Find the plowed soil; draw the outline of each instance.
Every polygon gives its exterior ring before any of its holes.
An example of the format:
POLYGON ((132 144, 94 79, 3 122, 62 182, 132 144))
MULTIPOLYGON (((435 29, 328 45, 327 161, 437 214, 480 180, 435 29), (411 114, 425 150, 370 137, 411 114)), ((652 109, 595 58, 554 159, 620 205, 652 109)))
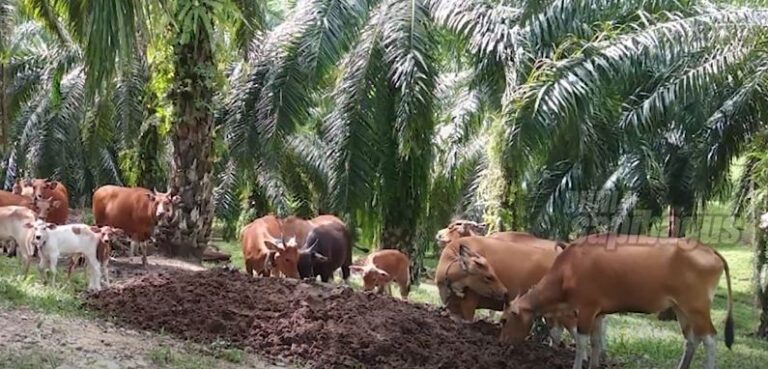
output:
POLYGON ((502 346, 497 341, 499 326, 484 321, 462 325, 451 320, 446 313, 426 305, 405 302, 386 296, 355 292, 345 286, 330 287, 277 278, 251 278, 242 273, 219 269, 201 272, 180 271, 154 273, 128 280, 87 298, 86 304, 130 327, 171 333, 182 338, 202 343, 223 339, 239 347, 249 347, 268 357, 307 364, 310 368, 540 368, 555 369, 571 367, 574 354, 569 350, 530 343, 514 348, 502 346))

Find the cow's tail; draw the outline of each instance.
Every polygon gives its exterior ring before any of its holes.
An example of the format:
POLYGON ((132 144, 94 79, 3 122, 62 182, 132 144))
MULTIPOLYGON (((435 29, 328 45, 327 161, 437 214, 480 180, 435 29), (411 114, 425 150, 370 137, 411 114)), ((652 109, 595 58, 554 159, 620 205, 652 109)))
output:
POLYGON ((403 294, 402 292, 403 297, 405 297, 410 293, 411 289, 411 276, 410 261, 409 263, 406 267, 406 279, 405 290, 403 294))
POLYGON ((732 311, 733 307, 732 288, 730 275, 729 268, 728 264, 726 260, 718 251, 713 249, 714 253, 722 260, 727 283, 727 315, 725 325, 724 335, 725 340, 725 344, 728 349, 731 349, 732 345, 734 342, 734 323, 732 311))

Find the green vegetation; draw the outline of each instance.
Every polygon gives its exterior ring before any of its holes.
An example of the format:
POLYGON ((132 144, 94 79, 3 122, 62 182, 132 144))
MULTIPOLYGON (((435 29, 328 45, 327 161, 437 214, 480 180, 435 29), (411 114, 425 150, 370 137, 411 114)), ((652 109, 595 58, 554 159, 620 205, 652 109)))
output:
POLYGON ((31 266, 29 274, 25 277, 21 275, 21 265, 18 258, 8 258, 1 255, 0 260, 0 306, 25 306, 46 313, 62 315, 81 315, 86 313, 81 309, 81 304, 76 295, 76 291, 83 291, 86 285, 82 269, 75 272, 71 281, 67 281, 65 276, 59 271, 55 287, 44 285, 40 279, 35 265, 31 266))
POLYGON ((61 357, 60 356, 43 351, 37 351, 26 353, 21 355, 17 354, 0 354, 0 368, 5 369, 55 369, 61 361, 61 357))

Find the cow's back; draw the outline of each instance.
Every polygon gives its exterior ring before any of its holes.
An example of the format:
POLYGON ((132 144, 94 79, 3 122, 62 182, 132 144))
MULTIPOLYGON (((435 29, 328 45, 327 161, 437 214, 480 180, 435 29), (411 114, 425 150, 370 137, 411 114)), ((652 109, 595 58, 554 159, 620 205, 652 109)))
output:
POLYGON ((10 192, 4 191, 0 191, 0 206, 17 206, 32 207, 33 203, 32 199, 19 195, 14 194, 10 192))
POLYGON ((275 216, 270 214, 256 219, 242 228, 241 235, 241 244, 245 259, 247 257, 260 255, 266 247, 264 244, 266 236, 279 237, 280 231, 280 222, 275 216))
POLYGON ((556 250, 557 242, 540 238, 525 232, 520 232, 508 231, 506 232, 497 232, 487 236, 487 237, 505 241, 520 243, 530 246, 556 250))
POLYGON ((395 275, 407 270, 409 266, 409 260, 407 256, 398 250, 390 249, 383 250, 380 250, 373 253, 369 256, 369 263, 370 263, 392 275, 395 275))
POLYGON ((0 238, 13 238, 20 244, 24 242, 24 239, 27 232, 24 227, 25 223, 34 221, 36 217, 36 213, 24 206, 2 206, 0 209, 0 238))
POLYGON ((574 289, 573 293, 589 299, 591 295, 606 297, 614 297, 627 305, 613 308, 632 311, 633 306, 642 306, 661 293, 667 296, 684 296, 689 293, 692 286, 716 285, 723 270, 723 263, 711 248, 696 241, 683 239, 639 236, 593 235, 578 240, 570 244, 557 258, 552 268, 553 272, 560 273, 574 289), (631 296, 626 295, 626 291, 632 291, 631 296))
POLYGON ((107 185, 101 187, 94 192, 93 197, 93 211, 94 221, 97 226, 110 226, 123 229, 125 231, 143 239, 148 238, 154 225, 154 220, 150 211, 152 204, 147 196, 151 191, 141 188, 130 188, 111 185, 107 185))
POLYGON ((351 247, 346 226, 336 222, 329 222, 313 228, 307 238, 307 245, 304 247, 312 247, 312 243, 316 245, 314 250, 325 256, 329 259, 323 266, 334 270, 342 266, 348 258, 351 247), (315 239, 318 242, 315 244, 315 239))

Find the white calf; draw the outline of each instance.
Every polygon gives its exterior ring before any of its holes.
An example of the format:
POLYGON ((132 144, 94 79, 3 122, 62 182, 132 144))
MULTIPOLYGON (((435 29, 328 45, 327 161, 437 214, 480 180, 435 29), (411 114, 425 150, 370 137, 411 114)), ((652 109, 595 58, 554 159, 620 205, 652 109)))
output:
POLYGON ((58 226, 38 219, 31 223, 25 223, 25 227, 33 230, 30 236, 30 245, 38 250, 40 257, 39 269, 42 276, 46 267, 51 271, 51 284, 54 285, 57 264, 59 256, 71 256, 75 254, 81 254, 86 258, 87 264, 88 281, 88 290, 101 290, 101 264, 99 260, 99 246, 102 238, 87 225, 83 224, 71 224, 58 226))
POLYGON ((24 225, 28 223, 34 222, 37 217, 36 213, 28 208, 23 206, 4 206, 0 208, 0 239, 11 240, 17 244, 17 254, 19 255, 24 275, 28 274, 28 270, 31 263, 31 258, 33 254, 33 250, 28 243, 28 235, 30 231, 24 225))

